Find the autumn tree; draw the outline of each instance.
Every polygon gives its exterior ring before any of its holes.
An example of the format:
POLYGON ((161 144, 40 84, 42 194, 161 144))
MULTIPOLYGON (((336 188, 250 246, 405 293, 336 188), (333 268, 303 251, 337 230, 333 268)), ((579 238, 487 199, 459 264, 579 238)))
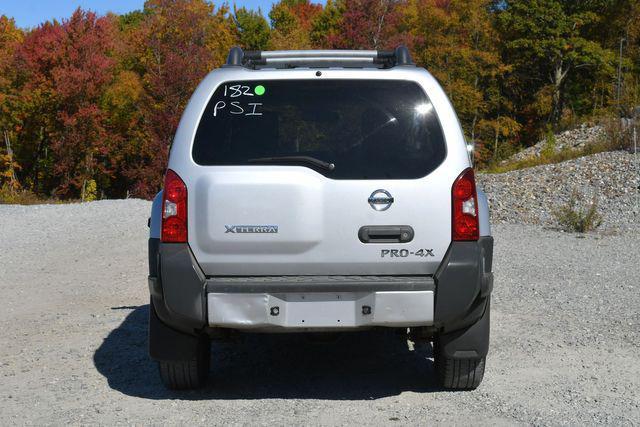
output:
MULTIPOLYGON (((24 35, 22 31, 16 27, 14 20, 2 14, 0 17, 0 114, 0 120, 6 119, 10 113, 7 102, 17 74, 13 60, 15 51, 23 41, 24 35)), ((2 130, 7 130, 10 125, 8 122, 0 121, 0 126, 2 130)))
POLYGON ((16 27, 14 20, 2 15, 0 19, 0 188, 6 184, 12 190, 17 189, 20 185, 15 173, 20 167, 13 154, 11 143, 14 139, 17 122, 13 107, 18 101, 14 89, 15 80, 17 75, 13 60, 15 51, 22 42, 24 36, 22 31, 16 27))
POLYGON ((341 15, 337 30, 334 35, 330 37, 332 47, 337 48, 360 49, 389 49, 401 44, 412 45, 407 39, 407 34, 400 25, 402 20, 402 10, 408 3, 403 0, 351 0, 340 4, 341 15))
POLYGON ((322 11, 322 5, 314 4, 307 0, 282 0, 273 5, 269 13, 272 28, 271 39, 269 45, 270 49, 309 49, 313 47, 310 35, 314 20, 322 11))
POLYGON ((195 87, 209 71, 223 64, 229 49, 236 42, 234 23, 226 6, 219 8, 204 0, 148 0, 145 4, 145 19, 128 34, 132 54, 137 60, 130 68, 140 71, 144 91, 141 95, 139 104, 142 110, 147 141, 139 150, 138 155, 132 158, 125 175, 135 183, 132 191, 134 195, 150 197, 160 188, 170 146, 183 110, 195 87))
POLYGON ((65 197, 78 197, 89 182, 108 183, 112 168, 110 148, 105 144, 106 138, 105 115, 100 106, 100 100, 111 79, 114 62, 111 55, 115 30, 107 17, 98 17, 93 13, 77 9, 69 19, 61 22, 46 23, 29 33, 16 53, 15 66, 20 70, 18 89, 21 102, 19 109, 21 130, 18 135, 17 151, 24 160, 24 172, 29 174, 29 178, 34 189, 54 192, 65 197))

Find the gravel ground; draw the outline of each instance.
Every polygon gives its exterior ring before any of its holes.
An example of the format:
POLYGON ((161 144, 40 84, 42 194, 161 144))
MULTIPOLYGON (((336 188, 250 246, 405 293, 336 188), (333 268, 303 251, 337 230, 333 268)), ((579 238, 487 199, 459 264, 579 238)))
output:
POLYGON ((478 180, 480 185, 487 194, 490 204, 493 223, 505 223, 543 225, 553 227, 558 226, 553 212, 567 203, 574 191, 578 197, 580 206, 585 207, 595 200, 598 206, 598 211, 603 218, 602 229, 608 231, 637 229, 640 223, 640 153, 637 160, 634 155, 623 151, 600 153, 559 163, 534 167, 501 174, 478 174, 478 180))
POLYGON ((336 342, 315 343, 298 336, 249 336, 237 344, 214 344, 210 385, 202 391, 177 393, 165 391, 146 353, 146 319, 148 312, 146 281, 146 224, 149 202, 130 200, 54 206, 0 206, 0 341, 0 410, 3 424, 255 424, 276 425, 323 424, 530 424, 563 425, 602 424, 640 425, 640 300, 639 285, 640 233, 630 230, 614 234, 569 235, 534 226, 501 224, 494 226, 496 283, 492 305, 492 340, 485 381, 476 392, 441 392, 435 387, 430 347, 410 344, 394 334, 368 333, 346 335, 336 342))

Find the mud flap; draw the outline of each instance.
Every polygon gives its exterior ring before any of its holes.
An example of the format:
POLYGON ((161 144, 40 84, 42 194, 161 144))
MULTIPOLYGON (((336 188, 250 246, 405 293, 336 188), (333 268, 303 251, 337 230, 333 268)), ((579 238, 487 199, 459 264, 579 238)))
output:
POLYGON ((437 338, 437 346, 440 352, 447 358, 460 359, 480 359, 486 356, 488 352, 490 333, 490 300, 488 297, 484 312, 480 319, 469 327, 448 333, 440 334, 437 338))
POLYGON ((196 359, 203 345, 208 345, 206 338, 184 333, 171 328, 163 323, 158 317, 154 307, 153 300, 151 300, 149 311, 149 354, 151 358, 157 361, 191 361, 196 359))

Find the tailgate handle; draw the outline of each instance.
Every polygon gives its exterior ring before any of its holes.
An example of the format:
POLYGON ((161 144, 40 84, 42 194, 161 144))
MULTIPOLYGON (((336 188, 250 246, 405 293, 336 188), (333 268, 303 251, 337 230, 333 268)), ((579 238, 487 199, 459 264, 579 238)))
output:
POLYGON ((358 233, 358 237, 362 243, 407 243, 413 240, 414 234, 413 227, 404 225, 405 226, 365 226, 361 227, 358 233))

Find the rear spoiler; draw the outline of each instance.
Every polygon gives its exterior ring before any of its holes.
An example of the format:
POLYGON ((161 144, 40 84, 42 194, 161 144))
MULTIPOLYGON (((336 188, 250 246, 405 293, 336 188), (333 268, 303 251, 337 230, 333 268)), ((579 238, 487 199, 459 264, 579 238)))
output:
POLYGON ((363 67, 391 68, 397 66, 414 66, 409 50, 404 46, 400 46, 393 50, 291 50, 269 51, 244 51, 238 46, 231 48, 225 67, 242 67, 254 69, 261 68, 332 67, 365 68, 363 67))

